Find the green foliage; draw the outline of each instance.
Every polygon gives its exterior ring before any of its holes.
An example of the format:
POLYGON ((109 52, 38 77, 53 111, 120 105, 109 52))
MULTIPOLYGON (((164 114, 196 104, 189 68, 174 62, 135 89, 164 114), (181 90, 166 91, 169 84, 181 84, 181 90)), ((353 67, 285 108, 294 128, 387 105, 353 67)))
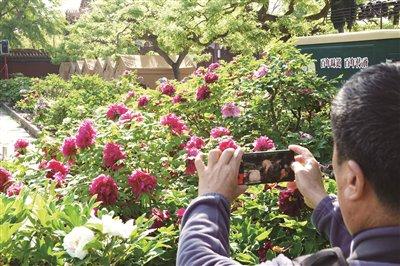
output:
POLYGON ((24 94, 29 93, 31 84, 31 79, 26 77, 16 77, 16 78, 5 80, 0 80, 0 101, 9 103, 12 106, 23 97, 24 94))

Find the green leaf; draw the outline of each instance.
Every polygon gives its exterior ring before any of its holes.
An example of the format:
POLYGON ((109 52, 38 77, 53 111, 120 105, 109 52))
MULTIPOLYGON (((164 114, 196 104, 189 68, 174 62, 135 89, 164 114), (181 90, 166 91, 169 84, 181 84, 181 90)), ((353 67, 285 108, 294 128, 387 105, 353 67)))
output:
POLYGON ((271 228, 257 236, 256 239, 257 241, 261 241, 265 240, 269 236, 273 229, 274 228, 271 228))

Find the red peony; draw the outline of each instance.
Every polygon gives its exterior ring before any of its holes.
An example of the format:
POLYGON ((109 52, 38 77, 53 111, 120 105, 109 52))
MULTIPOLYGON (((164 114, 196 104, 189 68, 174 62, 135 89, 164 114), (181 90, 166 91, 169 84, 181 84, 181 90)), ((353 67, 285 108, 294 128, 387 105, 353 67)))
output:
POLYGON ((122 159, 123 161, 126 157, 126 155, 119 144, 110 142, 105 145, 103 151, 103 165, 107 168, 109 168, 115 171, 120 169, 123 165, 122 159))
POLYGON ((213 128, 210 132, 210 136, 213 138, 218 138, 224 136, 230 135, 231 133, 229 129, 222 127, 217 127, 213 128))
POLYGON ((234 140, 230 139, 225 139, 227 140, 223 140, 219 142, 219 148, 222 152, 227 149, 230 148, 237 149, 238 146, 237 145, 234 140))
POLYGON ((4 168, 2 167, 0 167, 0 192, 5 192, 8 187, 13 183, 13 179, 11 173, 4 168))
POLYGON ((195 173, 196 171, 196 169, 194 161, 196 157, 200 151, 199 149, 195 148, 189 148, 191 149, 186 149, 187 154, 185 155, 187 156, 185 173, 188 175, 191 175, 195 173))
POLYGON ((121 115, 125 113, 129 110, 123 103, 118 103, 120 104, 113 104, 108 107, 108 110, 106 114, 107 118, 111 120, 115 120, 119 118, 121 115))
POLYGON ((26 150, 26 149, 29 145, 29 142, 27 140, 23 139, 19 139, 15 142, 14 147, 14 151, 16 152, 16 156, 22 155, 25 154, 26 150))
POLYGON ((76 137, 76 143, 77 147, 83 149, 91 146, 95 143, 96 135, 97 134, 93 126, 92 121, 87 119, 83 121, 78 130, 76 137))
POLYGON ((299 191, 298 189, 293 190, 291 189, 285 189, 287 190, 282 190, 279 195, 278 202, 278 204, 280 211, 292 217, 300 215, 300 212, 304 205, 304 201, 303 197, 299 191))
POLYGON ((186 211, 186 208, 181 208, 177 210, 175 214, 176 214, 177 218, 177 223, 180 224, 184 215, 186 211))
POLYGON ((159 228, 164 226, 166 221, 170 219, 170 214, 168 210, 165 210, 161 211, 160 209, 156 208, 152 208, 151 213, 152 218, 154 218, 154 222, 151 228, 159 228))
POLYGON ((202 149, 205 145, 205 143, 203 139, 197 136, 191 136, 191 137, 187 143, 186 142, 185 148, 188 149, 196 148, 197 149, 202 149))
POLYGON ((175 104, 179 103, 184 102, 187 100, 185 99, 180 95, 177 95, 172 98, 172 103, 175 104))
POLYGON ((114 204, 117 200, 118 196, 118 187, 116 183, 112 177, 102 174, 97 177, 93 179, 89 187, 89 193, 92 195, 97 195, 97 200, 102 201, 103 204, 106 205, 114 204))
POLYGON ((57 185, 57 186, 61 186, 65 181, 66 175, 68 174, 69 170, 67 166, 60 162, 54 159, 51 159, 47 164, 45 168, 47 172, 46 175, 47 178, 51 179, 56 181, 57 185))
POLYGON ((204 77, 205 82, 208 83, 213 83, 219 79, 217 78, 219 78, 217 74, 213 72, 207 72, 204 77))
POLYGON ((262 136, 260 137, 254 141, 253 146, 254 146, 253 151, 266 151, 275 148, 275 145, 273 141, 269 138, 265 136, 262 136))
POLYGON ((199 87, 198 87, 196 91, 196 99, 197 101, 201 101, 206 99, 210 97, 210 93, 211 93, 207 85, 203 85, 199 87))
POLYGON ((268 241, 265 241, 257 251, 259 259, 259 262, 265 262, 267 259, 266 255, 268 250, 272 250, 273 248, 273 243, 271 241, 267 240, 268 241))
POLYGON ((218 62, 214 62, 216 63, 213 63, 208 66, 208 70, 211 71, 211 72, 220 67, 220 64, 218 62))
POLYGON ((147 105, 149 103, 150 97, 146 95, 143 95, 139 97, 138 102, 138 107, 143 107, 147 105))
POLYGON ((157 181, 155 177, 144 171, 139 170, 135 170, 128 178, 128 183, 131 188, 134 195, 138 198, 144 193, 148 193, 152 192, 155 188, 157 184, 157 181))
POLYGON ((169 96, 173 96, 176 90, 173 84, 167 83, 163 83, 160 85, 160 89, 162 93, 169 96))
POLYGON ((188 129, 181 118, 176 115, 172 113, 161 118, 160 122, 162 126, 163 125, 169 126, 173 134, 180 135, 185 131, 188 129))
POLYGON ((62 151, 63 156, 68 158, 69 157, 75 156, 77 152, 76 141, 75 137, 67 137, 64 141, 60 149, 61 153, 62 151))
POLYGON ((14 183, 9 186, 6 191, 6 193, 8 197, 15 196, 19 195, 19 194, 23 187, 23 183, 19 183, 21 182, 17 183, 14 183))

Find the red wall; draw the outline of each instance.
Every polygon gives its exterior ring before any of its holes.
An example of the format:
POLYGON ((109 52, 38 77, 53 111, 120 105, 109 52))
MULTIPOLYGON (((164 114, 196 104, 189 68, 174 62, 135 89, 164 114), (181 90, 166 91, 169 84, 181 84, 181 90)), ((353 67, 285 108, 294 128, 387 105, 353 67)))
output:
MULTIPOLYGON (((9 76, 15 73, 21 73, 25 76, 32 77, 42 77, 48 74, 53 73, 58 73, 59 69, 59 65, 52 64, 50 61, 45 59, 41 60, 31 60, 28 58, 23 60, 19 58, 17 60, 13 60, 13 58, 8 58, 7 61, 9 73, 9 76)), ((4 65, 4 58, 0 58, 1 62, 0 63, 0 69, 2 69, 4 65)), ((5 79, 5 74, 3 70, 1 73, 1 79, 5 79)))

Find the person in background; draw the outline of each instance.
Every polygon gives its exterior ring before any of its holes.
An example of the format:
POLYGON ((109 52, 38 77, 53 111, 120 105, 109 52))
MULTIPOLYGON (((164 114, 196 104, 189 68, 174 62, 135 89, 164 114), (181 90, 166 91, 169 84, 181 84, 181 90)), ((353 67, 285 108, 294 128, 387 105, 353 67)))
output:
MULTIPOLYGON (((400 265, 400 65, 392 64, 379 64, 360 71, 347 81, 338 93, 332 104, 331 119, 334 141, 334 150, 332 158, 333 169, 337 185, 337 196, 328 195, 324 188, 318 162, 307 148, 291 144, 288 148, 297 153, 295 161, 291 166, 295 173, 295 180, 297 187, 304 197, 307 205, 314 209, 312 219, 317 230, 329 238, 332 248, 323 250, 291 260, 282 254, 261 265, 400 265)), ((198 197, 191 202, 183 218, 181 228, 177 257, 177 265, 240 265, 229 257, 229 233, 230 205, 236 197, 245 191, 246 187, 237 185, 237 176, 243 153, 241 149, 228 149, 222 152, 216 149, 209 152, 206 166, 200 154, 195 161, 199 177, 198 197)))

